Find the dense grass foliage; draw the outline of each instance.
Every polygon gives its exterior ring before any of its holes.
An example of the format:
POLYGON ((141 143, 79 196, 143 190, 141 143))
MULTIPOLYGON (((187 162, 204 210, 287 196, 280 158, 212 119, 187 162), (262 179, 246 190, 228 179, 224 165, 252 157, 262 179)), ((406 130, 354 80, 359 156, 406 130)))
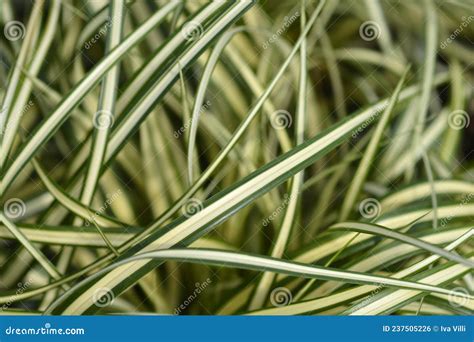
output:
POLYGON ((470 0, 435 1, 347 0, 238 1, 120 0, 79 1, 73 0, 0 1, 1 201, 0 224, 0 314, 216 314, 443 315, 470 314, 474 308, 474 228, 474 46, 474 2, 470 0))

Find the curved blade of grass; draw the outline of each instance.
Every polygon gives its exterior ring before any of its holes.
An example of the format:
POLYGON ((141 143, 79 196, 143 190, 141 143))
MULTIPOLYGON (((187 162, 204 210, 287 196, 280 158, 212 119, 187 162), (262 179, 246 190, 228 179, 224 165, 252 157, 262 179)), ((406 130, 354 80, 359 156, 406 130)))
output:
POLYGON ((424 150, 422 158, 425 169, 429 183, 430 183, 431 191, 431 200, 433 212, 433 229, 438 229, 438 202, 434 184, 434 178, 431 166, 431 164, 427 155, 425 151, 424 150))
MULTIPOLYGON (((381 207, 388 209, 394 209, 402 206, 430 196, 432 187, 430 183, 421 183, 419 184, 411 185, 403 189, 393 193, 381 200, 381 207)), ((459 180, 438 180, 434 182, 434 189, 437 195, 450 194, 463 194, 468 195, 474 193, 474 184, 459 180)))
MULTIPOLYGON (((354 260, 348 263, 345 268, 348 270, 361 272, 380 271, 385 268, 396 263, 418 255, 426 253, 417 247, 396 240, 389 243, 381 243, 371 251, 370 256, 365 256, 361 258, 354 256, 354 260)), ((417 234, 417 238, 431 244, 441 245, 453 242, 461 236, 467 236, 466 239, 473 235, 470 232, 471 228, 462 227, 464 228, 449 229, 442 232, 432 233, 432 228, 427 231, 431 233, 417 234)), ((326 282, 306 295, 305 298, 312 298, 337 291, 341 284, 334 282, 326 282)), ((353 253, 348 255, 350 257, 354 255, 353 253)))
MULTIPOLYGON (((393 229, 401 229, 417 219, 419 223, 431 221, 433 216, 429 209, 423 209, 416 208, 408 210, 395 212, 383 215, 375 221, 375 224, 393 229)), ((298 254, 295 258, 295 261, 307 263, 327 257, 335 253, 353 237, 354 233, 343 233, 327 241, 318 242, 316 246, 308 249, 298 254)), ((457 203, 451 205, 447 204, 439 207, 438 213, 440 218, 446 218, 450 217, 452 219, 466 217, 471 217, 474 209, 474 205, 467 205, 461 206, 457 203)), ((352 245, 368 240, 372 236, 365 234, 360 234, 349 244, 352 245)))
POLYGON ((347 230, 384 236, 385 237, 398 240, 412 245, 441 256, 446 259, 462 264, 467 267, 474 268, 474 262, 471 261, 462 257, 457 254, 446 252, 443 249, 407 235, 373 224, 353 222, 343 222, 331 226, 330 229, 335 230, 347 230))
POLYGON ((188 140, 187 158, 188 162, 188 175, 191 185, 193 181, 192 177, 193 173, 193 157, 195 146, 197 132, 200 116, 203 106, 205 94, 214 69, 220 57, 223 50, 236 33, 243 31, 242 27, 225 33, 216 44, 212 51, 208 59, 199 84, 191 116, 191 122, 188 140))
MULTIPOLYGON (((51 226, 45 225, 38 229, 34 225, 21 223, 17 223, 16 226, 25 236, 31 242, 52 245, 80 246, 89 247, 99 247, 103 248, 108 247, 95 228, 88 226, 81 227, 79 231, 75 226, 68 225, 58 226, 51 226)), ((144 227, 130 227, 102 227, 102 231, 107 234, 109 240, 114 247, 118 247, 136 234, 144 230, 144 227)), ((213 238, 203 237, 190 245, 196 248, 209 248, 229 250, 235 249, 229 244, 213 238)), ((0 225, 0 238, 5 239, 13 239, 15 238, 4 225, 0 225)))
MULTIPOLYGON (((384 291, 364 302, 362 307, 356 305, 344 312, 344 314, 357 315, 367 315, 388 314, 400 307, 411 301, 418 299, 419 295, 419 292, 408 290, 398 290, 394 291, 384 291)), ((435 271, 419 280, 420 282, 438 285, 448 282, 460 277, 468 271, 463 265, 442 265, 441 270, 435 271)), ((472 301, 472 296, 451 290, 448 296, 455 296, 472 301)), ((471 256, 470 260, 474 260, 471 256)))
POLYGON ((337 60, 344 61, 348 61, 356 63, 356 64, 365 63, 373 64, 385 68, 389 71, 401 76, 405 69, 405 65, 396 58, 392 56, 388 55, 375 51, 363 48, 353 47, 348 48, 340 49, 334 51, 335 57, 337 60))
MULTIPOLYGON (((377 289, 378 285, 367 285, 347 290, 328 296, 298 303, 292 303, 285 307, 275 308, 257 311, 250 313, 257 315, 295 315, 318 311, 332 307, 346 302, 350 302, 377 289)), ((397 279, 402 279, 411 275, 419 271, 440 259, 439 255, 433 255, 403 270, 392 275, 391 277, 397 279)), ((445 247, 445 251, 452 251, 470 238, 472 237, 472 230, 460 236, 460 237, 445 247)))
MULTIPOLYGON (((70 288, 64 285, 87 274, 91 269, 83 270, 75 274, 55 280, 48 284, 34 289, 30 289, 21 293, 16 293, 16 290, 10 294, 11 293, 3 293, 0 296, 0 304, 8 303, 12 301, 19 301, 31 298, 45 293, 51 290, 57 289, 60 285, 66 288, 70 288), (12 294, 16 294, 13 300, 12 298, 12 294)), ((235 250, 232 246, 217 240, 205 238, 202 238, 189 245, 195 248, 211 249, 212 248, 216 249, 235 250)), ((71 241, 71 245, 77 244, 77 234, 73 243, 71 241)), ((29 235, 27 231, 25 233, 29 236, 36 236, 32 233, 29 235)), ((38 231, 36 228, 32 230, 38 231)), ((37 238, 41 241, 40 237, 37 238)), ((60 241, 65 241, 61 239, 60 241)))
POLYGON ((76 200, 60 189, 58 185, 53 182, 49 177, 44 170, 34 158, 32 161, 36 171, 45 186, 54 198, 66 208, 87 221, 94 220, 101 226, 110 226, 114 227, 123 226, 124 224, 117 221, 113 219, 107 217, 100 212, 96 212, 85 205, 76 200))

